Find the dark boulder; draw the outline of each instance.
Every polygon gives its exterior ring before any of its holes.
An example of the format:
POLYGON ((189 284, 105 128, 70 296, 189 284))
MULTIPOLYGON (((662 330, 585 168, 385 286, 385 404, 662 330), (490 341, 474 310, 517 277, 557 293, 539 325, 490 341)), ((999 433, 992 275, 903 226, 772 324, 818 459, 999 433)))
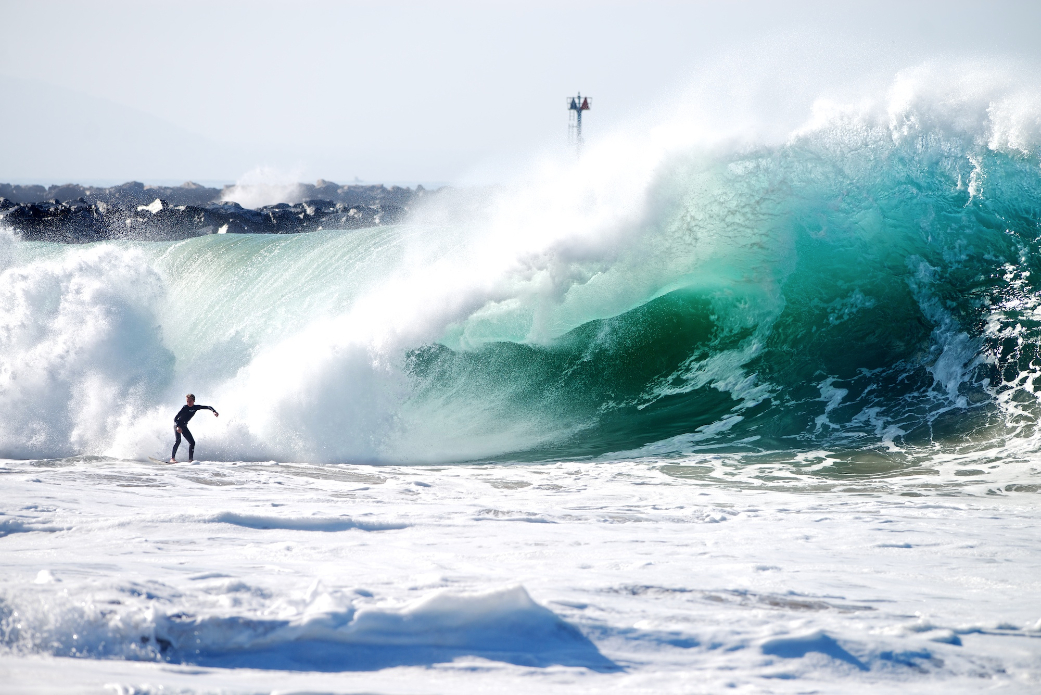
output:
POLYGON ((416 195, 430 195, 426 190, 378 186, 343 186, 321 180, 309 189, 323 194, 296 204, 281 203, 256 209, 244 208, 236 202, 215 200, 218 191, 189 182, 179 187, 155 187, 133 182, 102 189, 69 184, 47 188, 0 185, 0 193, 12 193, 0 196, 0 224, 14 230, 24 239, 79 243, 110 239, 173 240, 218 233, 261 234, 286 234, 335 229, 346 230, 397 223, 404 219, 416 195), (23 203, 16 196, 25 196, 30 188, 34 194, 56 194, 50 198, 23 203))

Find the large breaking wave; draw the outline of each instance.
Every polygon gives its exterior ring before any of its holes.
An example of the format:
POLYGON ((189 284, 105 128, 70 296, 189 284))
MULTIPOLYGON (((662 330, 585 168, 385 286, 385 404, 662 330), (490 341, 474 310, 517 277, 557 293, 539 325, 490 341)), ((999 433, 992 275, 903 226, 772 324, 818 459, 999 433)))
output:
POLYGON ((694 451, 972 451, 1017 442, 1034 449, 1041 315, 1038 275, 1041 207, 1041 92, 991 73, 956 74, 923 68, 901 74, 883 97, 850 106, 819 101, 809 122, 782 142, 737 145, 692 134, 682 147, 651 137, 619 136, 591 149, 581 163, 544 163, 526 182, 502 190, 447 193, 400 227, 279 237, 221 235, 173 243, 107 242, 80 248, 0 239, 0 455, 19 458, 98 454, 135 458, 166 450, 178 401, 191 390, 223 412, 219 421, 200 415, 194 423, 202 458, 404 462, 682 454, 694 451))

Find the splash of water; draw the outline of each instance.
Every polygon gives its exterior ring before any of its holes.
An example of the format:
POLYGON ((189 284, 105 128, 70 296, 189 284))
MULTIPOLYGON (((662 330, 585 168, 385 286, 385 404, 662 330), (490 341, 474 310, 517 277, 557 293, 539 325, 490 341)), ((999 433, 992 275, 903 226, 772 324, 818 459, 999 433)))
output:
POLYGON ((884 93, 846 104, 819 100, 807 123, 777 143, 697 130, 676 138, 682 124, 606 138, 577 163, 545 160, 510 188, 445 194, 400 227, 273 238, 221 236, 168 244, 107 243, 81 250, 5 241, 3 356, 0 410, 20 427, 0 434, 0 455, 51 456, 83 452, 135 457, 163 449, 174 404, 189 389, 227 415, 205 426, 200 455, 210 458, 338 461, 689 455, 706 449, 751 455, 821 449, 933 455, 967 447, 979 450, 1034 440, 1038 292, 1034 286, 1041 183, 1041 107, 1033 90, 1000 73, 923 67, 900 74, 884 93))

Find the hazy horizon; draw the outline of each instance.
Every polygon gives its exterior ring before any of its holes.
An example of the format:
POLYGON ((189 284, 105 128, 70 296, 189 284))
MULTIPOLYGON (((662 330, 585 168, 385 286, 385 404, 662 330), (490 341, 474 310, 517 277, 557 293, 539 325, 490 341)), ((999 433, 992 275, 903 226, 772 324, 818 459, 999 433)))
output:
POLYGON ((970 54, 1011 58, 1035 65, 1041 50, 1031 35, 1041 19, 1039 6, 1012 2, 991 4, 984 15, 971 3, 882 3, 848 10, 820 2, 777 4, 754 0, 718 6, 712 3, 475 3, 177 3, 4 3, 10 30, 0 51, 0 125, 10 138, 0 165, 0 182, 110 185, 132 180, 172 186, 187 180, 217 186, 247 180, 364 182, 402 185, 491 182, 542 153, 559 153, 566 148, 567 120, 564 97, 579 90, 595 99, 584 125, 590 142, 618 130, 661 119, 681 107, 728 116, 731 110, 777 110, 797 124, 814 97, 865 80, 880 79, 923 60, 970 54), (990 21, 998 31, 977 32, 979 21, 990 21))

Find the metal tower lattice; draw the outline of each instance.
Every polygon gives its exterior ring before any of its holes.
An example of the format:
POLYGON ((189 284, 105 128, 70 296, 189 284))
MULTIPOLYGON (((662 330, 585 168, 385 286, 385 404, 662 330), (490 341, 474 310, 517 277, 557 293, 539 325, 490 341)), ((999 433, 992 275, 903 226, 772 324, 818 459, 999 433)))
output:
POLYGON ((587 97, 583 98, 579 92, 576 97, 568 97, 567 102, 569 113, 569 141, 574 144, 576 150, 576 154, 580 155, 583 143, 582 132, 582 113, 591 109, 591 99, 587 97))

